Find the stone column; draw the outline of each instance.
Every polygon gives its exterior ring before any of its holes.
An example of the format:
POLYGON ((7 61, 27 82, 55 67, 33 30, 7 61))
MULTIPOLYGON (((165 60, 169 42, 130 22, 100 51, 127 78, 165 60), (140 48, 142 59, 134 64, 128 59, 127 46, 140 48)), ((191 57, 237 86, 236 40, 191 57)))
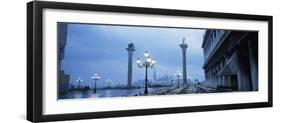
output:
POLYGON ((185 39, 184 37, 181 45, 180 43, 180 47, 182 50, 182 57, 183 67, 182 65, 183 69, 183 83, 187 84, 185 83, 187 83, 187 79, 186 66, 186 50, 188 46, 184 41, 185 41, 185 39))
POLYGON ((222 85, 221 76, 218 76, 218 86, 224 86, 222 85))
POLYGON ((228 86, 233 87, 233 86, 230 80, 230 75, 226 75, 226 81, 228 86))
POLYGON ((222 75, 221 78, 222 78, 222 82, 223 86, 227 86, 226 82, 225 75, 222 75))
POLYGON ((209 81, 210 85, 209 83, 210 87, 212 87, 212 77, 210 69, 209 72, 209 81))
POLYGON ((211 68, 210 77, 211 83, 211 87, 214 87, 214 78, 212 69, 211 68))
POLYGON ((252 82, 252 90, 258 90, 258 68, 257 57, 256 57, 254 52, 255 52, 253 48, 253 44, 252 44, 251 40, 248 40, 249 55, 250 61, 251 76, 252 82))
POLYGON ((127 81, 127 87, 130 87, 128 88, 132 87, 132 61, 133 53, 135 50, 134 45, 135 44, 132 43, 128 44, 128 48, 125 49, 128 51, 128 74, 127 78, 128 76, 127 81))
POLYGON ((217 88, 219 83, 218 82, 218 78, 215 73, 215 88, 217 88))

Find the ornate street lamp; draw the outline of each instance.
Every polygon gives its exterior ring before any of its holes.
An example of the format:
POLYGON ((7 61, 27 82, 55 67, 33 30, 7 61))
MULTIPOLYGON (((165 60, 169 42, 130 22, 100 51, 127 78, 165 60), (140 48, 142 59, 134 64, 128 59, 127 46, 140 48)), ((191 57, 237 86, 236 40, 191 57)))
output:
POLYGON ((78 79, 75 81, 78 82, 78 89, 81 85, 81 84, 83 81, 79 76, 78 79))
POLYGON ((147 51, 145 51, 144 55, 145 61, 142 63, 140 59, 140 57, 139 59, 138 57, 136 62, 139 68, 145 68, 145 87, 144 94, 147 95, 148 93, 148 74, 147 76, 148 72, 148 68, 153 68, 156 62, 154 59, 152 59, 147 51))
POLYGON ((96 93, 96 81, 100 79, 101 77, 97 74, 95 73, 91 78, 93 81, 94 79, 94 88, 93 93, 96 93))
POLYGON ((178 70, 175 74, 176 78, 177 76, 178 82, 178 89, 180 86, 180 78, 182 75, 183 74, 179 71, 178 70))

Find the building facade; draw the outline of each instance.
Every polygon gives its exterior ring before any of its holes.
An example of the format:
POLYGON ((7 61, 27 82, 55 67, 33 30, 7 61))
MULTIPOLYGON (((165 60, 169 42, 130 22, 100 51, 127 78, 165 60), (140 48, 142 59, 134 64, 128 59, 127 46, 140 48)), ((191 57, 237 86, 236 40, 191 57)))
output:
POLYGON ((258 32, 252 31, 245 31, 223 30, 215 30, 206 30, 205 34, 204 34, 202 46, 204 54, 204 63, 203 67, 205 74, 206 85, 210 87, 215 89, 220 90, 226 89, 230 91, 258 91, 258 32))
POLYGON ((65 71, 61 68, 62 60, 64 59, 64 55, 65 47, 67 43, 67 24, 65 23, 57 23, 58 29, 59 29, 58 34, 58 65, 58 91, 60 95, 68 92, 69 88, 69 85, 70 75, 65 73, 65 71))

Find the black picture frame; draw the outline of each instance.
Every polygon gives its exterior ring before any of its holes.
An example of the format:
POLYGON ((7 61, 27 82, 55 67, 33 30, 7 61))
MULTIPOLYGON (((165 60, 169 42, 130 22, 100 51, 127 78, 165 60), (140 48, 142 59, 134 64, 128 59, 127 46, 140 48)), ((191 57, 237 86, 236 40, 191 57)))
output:
POLYGON ((197 11, 175 10, 168 9, 148 8, 132 7, 118 6, 100 5, 86 4, 74 3, 52 2, 39 1, 35 1, 27 3, 27 120, 34 122, 57 121, 70 120, 87 119, 130 116, 145 115, 163 114, 192 112, 207 111, 222 110, 237 109, 254 108, 263 107, 273 107, 272 86, 272 67, 272 63, 273 55, 272 57, 273 18, 272 16, 257 15, 239 14, 228 13, 206 12, 197 11), (75 10, 97 11, 106 12, 128 13, 135 14, 143 14, 158 15, 198 17, 211 18, 245 20, 249 20, 264 21, 268 22, 268 100, 265 102, 245 103, 237 104, 212 105, 202 106, 180 107, 167 108, 147 109, 130 110, 122 111, 92 112, 88 113, 73 113, 69 114, 47 115, 43 115, 43 102, 43 98, 42 92, 43 88, 42 81, 42 74, 43 70, 42 63, 43 62, 42 57, 42 44, 42 29, 43 31, 42 21, 43 15, 42 10, 46 8, 56 9, 75 10))

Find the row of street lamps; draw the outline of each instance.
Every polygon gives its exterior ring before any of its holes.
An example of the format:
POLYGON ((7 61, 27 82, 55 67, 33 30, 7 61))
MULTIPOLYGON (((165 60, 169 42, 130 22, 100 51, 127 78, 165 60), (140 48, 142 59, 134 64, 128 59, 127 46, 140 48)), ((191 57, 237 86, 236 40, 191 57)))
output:
MULTIPOLYGON (((146 71, 145 80, 145 87, 144 94, 148 94, 148 75, 147 77, 148 72, 147 70, 150 66, 150 69, 151 67, 152 69, 155 64, 155 59, 153 62, 153 60, 151 61, 149 60, 145 62, 142 65, 140 59, 137 59, 137 63, 139 67, 140 68, 141 68, 145 67, 146 71)), ((101 78, 98 74, 94 74, 91 78, 93 81, 94 79, 93 88, 94 86, 93 91, 93 93, 96 93, 96 86, 97 80, 101 79, 101 78)), ((179 89, 180 86, 180 78, 182 77, 182 73, 179 71, 178 70, 175 74, 175 75, 177 78, 177 85, 179 89)), ((106 82, 108 85, 108 87, 111 87, 112 83, 112 80, 111 79, 107 79, 106 82)), ((80 77, 75 81, 79 84, 77 85, 81 85, 81 84, 83 81, 80 77)))
MULTIPOLYGON (((140 58, 137 58, 136 62, 139 68, 144 68, 145 70, 145 87, 144 94, 147 95, 148 93, 148 68, 153 68, 156 62, 150 55, 147 50, 146 52, 145 50, 144 57, 144 61, 142 62, 140 58)), ((93 87, 94 85, 93 93, 96 93, 96 86, 97 80, 101 79, 101 76, 95 73, 91 78, 94 82, 93 85, 94 83, 93 87)), ((178 82, 178 89, 180 85, 180 78, 182 75, 183 74, 179 71, 178 70, 175 74, 176 78, 177 76, 178 82)), ((79 77, 76 81, 80 84, 79 85, 84 81, 79 77)), ((111 85, 111 79, 109 79, 108 78, 107 83, 111 85)))
MULTIPOLYGON (((96 86, 97 80, 101 79, 101 76, 95 73, 91 78, 93 81, 94 79, 93 88, 94 86, 93 90, 93 93, 96 93, 96 86)), ((111 79, 107 79, 106 82, 107 83, 110 88, 112 84, 112 80, 111 79)), ((78 86, 79 84, 80 86, 83 81, 79 76, 78 79, 75 81, 78 82, 78 86)))
MULTIPOLYGON (((148 68, 153 68, 156 62, 149 54, 148 51, 145 51, 144 55, 144 59, 145 59, 143 63, 141 62, 140 58, 137 58, 137 61, 136 61, 139 68, 145 68, 145 87, 144 94, 147 95, 148 93, 148 68)), ((94 85, 93 93, 96 93, 96 81, 102 78, 97 74, 95 73, 91 78, 93 81, 94 79, 94 83, 93 87, 94 85)), ((80 77, 76 80, 80 86, 81 82, 83 82, 83 81, 80 77)), ((108 80, 108 82, 110 81, 112 80, 108 80)))
MULTIPOLYGON (((95 81, 94 82, 93 85, 94 83, 93 87, 94 85, 93 93, 96 93, 96 81, 102 78, 101 77, 101 76, 95 73, 91 78, 91 79, 95 81)), ((77 81, 80 86, 83 81, 79 76, 78 79, 77 78, 76 83, 77 81)))

